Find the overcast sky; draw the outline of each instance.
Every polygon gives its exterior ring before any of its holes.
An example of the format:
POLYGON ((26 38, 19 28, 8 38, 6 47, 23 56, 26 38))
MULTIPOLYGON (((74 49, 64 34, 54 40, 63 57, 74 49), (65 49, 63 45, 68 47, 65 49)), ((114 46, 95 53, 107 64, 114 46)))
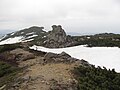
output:
POLYGON ((51 25, 55 24, 59 24, 63 26, 63 27, 67 32, 84 33, 98 33, 107 32, 120 33, 120 0, 0 0, 0 31, 14 30, 18 30, 32 26, 43 26, 46 28, 45 29, 49 30, 51 29, 51 25))

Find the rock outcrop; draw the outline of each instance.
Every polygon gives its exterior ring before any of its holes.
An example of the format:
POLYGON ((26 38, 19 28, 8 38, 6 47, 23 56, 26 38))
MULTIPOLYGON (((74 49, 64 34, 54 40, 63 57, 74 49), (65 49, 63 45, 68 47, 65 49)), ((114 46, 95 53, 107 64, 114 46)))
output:
POLYGON ((45 54, 43 61, 45 63, 56 63, 60 62, 67 63, 71 63, 77 61, 81 61, 77 59, 72 57, 68 54, 64 52, 60 53, 61 54, 57 54, 49 52, 45 54))
POLYGON ((19 48, 18 49, 12 50, 10 53, 14 55, 15 55, 15 56, 14 60, 17 61, 24 61, 35 58, 35 55, 34 54, 19 48))
POLYGON ((59 53, 61 54, 57 54, 49 52, 45 54, 43 58, 42 64, 45 64, 43 65, 50 63, 62 63, 60 62, 65 63, 70 63, 68 64, 73 63, 78 63, 80 65, 87 66, 91 66, 91 64, 88 64, 90 63, 83 59, 79 60, 81 59, 77 59, 73 57, 72 57, 68 54, 65 52, 59 53))
POLYGON ((1 45, 8 44, 19 43, 23 43, 31 45, 37 45, 46 47, 51 48, 62 48, 77 45, 75 44, 79 42, 75 42, 77 41, 71 36, 66 34, 66 33, 62 27, 61 25, 53 25, 52 28, 52 30, 48 32, 44 31, 44 27, 39 27, 35 26, 25 29, 21 30, 16 32, 10 33, 6 35, 1 39, 0 38, 0 43, 1 45), (6 42, 9 41, 9 39, 12 41, 14 41, 15 38, 16 42, 6 42), (6 39, 7 41, 5 41, 6 39))
POLYGON ((48 32, 47 38, 45 42, 44 46, 50 48, 62 48, 70 46, 72 46, 75 42, 76 41, 72 40, 71 36, 68 36, 64 30, 64 28, 63 30, 61 25, 55 26, 57 25, 53 25, 52 28, 53 30, 48 32))
POLYGON ((67 39, 67 36, 65 32, 62 28, 62 26, 58 25, 59 26, 53 25, 52 27, 53 29, 49 35, 48 34, 48 39, 53 40, 56 42, 60 43, 64 43, 67 39))

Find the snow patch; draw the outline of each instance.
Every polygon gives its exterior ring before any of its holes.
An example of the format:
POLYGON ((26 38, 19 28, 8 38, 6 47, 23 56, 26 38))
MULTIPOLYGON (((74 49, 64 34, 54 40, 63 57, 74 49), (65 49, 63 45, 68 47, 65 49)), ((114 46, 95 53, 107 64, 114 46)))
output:
POLYGON ((10 34, 12 35, 11 36, 15 34, 15 32, 14 32, 10 34))
POLYGON ((48 36, 44 36, 41 38, 46 38, 48 36))
POLYGON ((24 32, 21 32, 21 34, 24 34, 24 32))
POLYGON ((35 40, 33 39, 28 39, 30 40, 25 40, 21 42, 27 42, 35 40))
POLYGON ((87 39, 90 39, 90 37, 87 37, 87 39))
POLYGON ((44 43, 48 42, 46 41, 42 42, 44 43))
POLYGON ((8 35, 4 35, 4 36, 0 38, 0 41, 6 37, 8 35))
POLYGON ((27 39, 39 36, 37 35, 34 35, 27 37, 27 39))
POLYGON ((30 49, 36 50, 36 47, 38 51, 50 52, 59 54, 59 53, 63 52, 63 51, 67 53, 73 57, 80 59, 83 59, 87 61, 92 64, 96 65, 97 66, 102 66, 100 67, 105 66, 107 68, 113 69, 114 67, 116 71, 120 72, 120 64, 119 66, 120 62, 120 48, 116 47, 95 47, 91 48, 83 46, 83 45, 71 47, 65 48, 52 49, 43 47, 42 46, 38 46, 34 45, 35 46, 30 47, 30 49))
POLYGON ((47 36, 44 36, 45 39, 47 36))
POLYGON ((27 33, 26 35, 30 35, 36 33, 34 32, 29 32, 31 33, 27 33))
POLYGON ((19 37, 9 38, 5 40, 0 42, 0 45, 8 44, 12 44, 21 42, 23 38, 22 36, 19 37))
POLYGON ((0 42, 0 45, 9 44, 13 44, 22 42, 26 42, 34 40, 35 39, 32 39, 24 40, 27 39, 22 36, 18 36, 20 37, 9 38, 0 42))

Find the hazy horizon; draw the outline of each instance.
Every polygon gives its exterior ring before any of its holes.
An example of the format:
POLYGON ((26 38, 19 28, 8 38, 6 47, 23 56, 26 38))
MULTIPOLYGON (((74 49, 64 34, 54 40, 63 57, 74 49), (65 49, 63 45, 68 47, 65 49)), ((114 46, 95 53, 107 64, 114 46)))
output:
MULTIPOLYGON (((68 35, 74 35, 72 36, 76 35, 80 35, 78 36, 83 35, 91 35, 103 33, 109 33, 120 34, 119 32, 104 32, 106 31, 100 32, 80 32, 68 31, 64 29, 64 26, 63 28, 67 34, 68 35)), ((22 30, 28 28, 33 27, 31 26, 29 27, 28 27, 16 30, 0 30, 0 36, 14 32, 22 30)), ((45 31, 49 31, 53 29, 46 30, 48 29, 44 29, 45 31)), ((41 25, 41 27, 42 27, 42 26, 41 25)))
POLYGON ((15 31, 16 31, 33 26, 44 26, 46 30, 51 30, 51 26, 54 25, 62 25, 64 29, 66 32, 83 33, 102 33, 106 32, 111 33, 120 33, 120 0, 74 0, 76 1, 72 0, 0 0, 0 32, 3 31, 7 32, 12 30, 15 31))

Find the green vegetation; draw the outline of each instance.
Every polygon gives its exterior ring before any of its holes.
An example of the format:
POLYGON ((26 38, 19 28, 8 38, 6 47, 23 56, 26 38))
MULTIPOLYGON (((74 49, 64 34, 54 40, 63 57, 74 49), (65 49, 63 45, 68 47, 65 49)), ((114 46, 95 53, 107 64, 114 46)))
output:
POLYGON ((0 53, 7 51, 13 50, 17 48, 21 48, 22 47, 18 44, 8 44, 0 46, 0 53))
POLYGON ((80 66, 77 68, 75 68, 74 72, 78 81, 78 90, 120 90, 120 74, 116 73, 114 69, 110 70, 107 70, 104 66, 103 70, 101 67, 97 67, 97 68, 94 66, 88 67, 80 66))
POLYGON ((83 45, 87 44, 89 48, 90 47, 102 46, 109 47, 116 47, 114 46, 119 47, 120 47, 120 34, 105 33, 101 34, 100 34, 85 36, 75 36, 71 37, 76 41, 77 41, 77 44, 75 45, 83 45))
POLYGON ((3 62, 0 61, 0 77, 4 77, 3 76, 13 72, 17 70, 17 68, 7 63, 3 62))
POLYGON ((15 77, 15 76, 18 72, 19 71, 21 70, 17 67, 11 65, 7 63, 0 61, 0 87, 12 81, 15 77))

